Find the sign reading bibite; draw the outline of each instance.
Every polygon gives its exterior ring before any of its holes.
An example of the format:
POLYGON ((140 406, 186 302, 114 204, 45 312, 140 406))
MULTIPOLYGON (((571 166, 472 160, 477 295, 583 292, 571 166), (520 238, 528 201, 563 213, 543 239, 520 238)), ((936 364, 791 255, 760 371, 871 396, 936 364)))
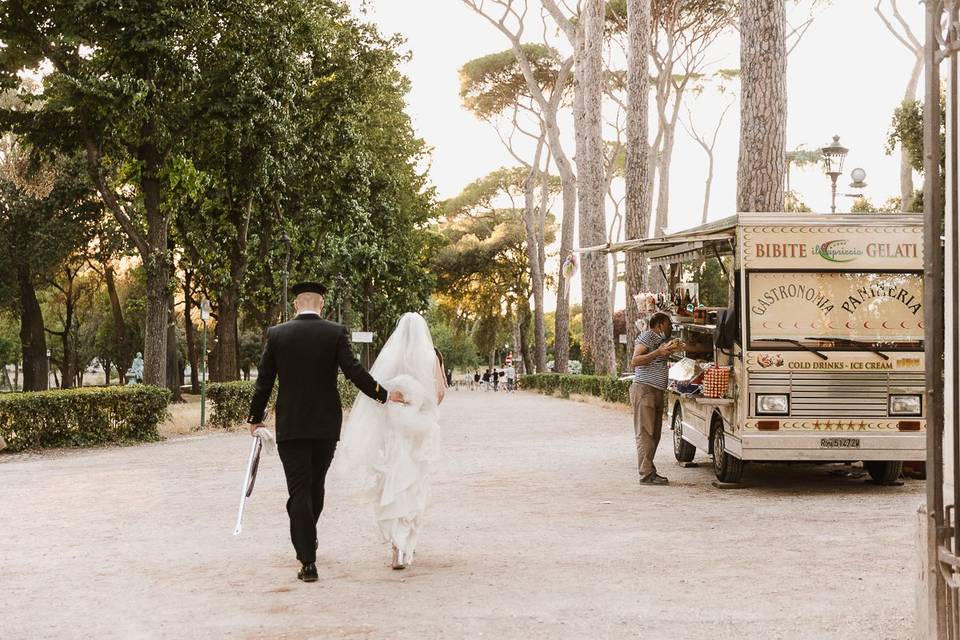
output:
POLYGON ((756 226, 744 227, 742 236, 744 264, 749 269, 764 269, 769 268, 834 270, 851 269, 919 270, 923 268, 923 245, 922 230, 914 225, 909 227, 893 225, 877 227, 839 226, 756 226))

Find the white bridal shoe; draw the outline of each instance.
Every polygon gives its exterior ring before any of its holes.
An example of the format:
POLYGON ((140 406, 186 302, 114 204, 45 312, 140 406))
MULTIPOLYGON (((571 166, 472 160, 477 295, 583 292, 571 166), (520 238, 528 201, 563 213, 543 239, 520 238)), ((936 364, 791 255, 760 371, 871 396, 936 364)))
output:
POLYGON ((404 555, 398 548, 394 546, 393 549, 393 553, 392 568, 395 570, 402 570, 406 568, 406 565, 404 555))
POLYGON ((393 549, 393 555, 392 568, 395 570, 403 570, 413 563, 414 552, 404 553, 394 546, 393 549))

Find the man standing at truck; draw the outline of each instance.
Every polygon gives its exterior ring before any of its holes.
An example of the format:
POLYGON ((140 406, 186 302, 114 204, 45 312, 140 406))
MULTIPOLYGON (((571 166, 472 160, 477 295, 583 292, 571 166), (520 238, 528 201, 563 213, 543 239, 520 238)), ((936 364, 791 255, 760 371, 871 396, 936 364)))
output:
POLYGON ((677 340, 671 340, 672 324, 668 315, 659 312, 652 315, 649 322, 649 329, 637 337, 631 363, 635 367, 634 380, 629 390, 633 411, 640 480, 640 485, 668 485, 668 479, 658 474, 653 460, 661 437, 664 403, 664 395, 668 382, 668 359, 671 354, 682 349, 682 344, 677 340))

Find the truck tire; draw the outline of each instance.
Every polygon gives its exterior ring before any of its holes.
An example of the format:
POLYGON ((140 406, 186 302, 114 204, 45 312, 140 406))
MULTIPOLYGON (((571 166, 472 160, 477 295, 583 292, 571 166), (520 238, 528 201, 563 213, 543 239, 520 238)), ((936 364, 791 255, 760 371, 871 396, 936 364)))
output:
POLYGON ((672 418, 673 444, 675 457, 678 462, 685 463, 693 461, 696 453, 696 447, 682 438, 682 415, 679 404, 674 409, 672 418))
POLYGON ((895 482, 900 478, 903 463, 900 461, 865 461, 864 466, 873 480, 878 483, 885 484, 890 484, 895 482))
POLYGON ((720 482, 729 483, 739 483, 743 475, 744 462, 728 453, 725 447, 725 435, 722 420, 713 420, 711 439, 712 443, 715 475, 720 482))

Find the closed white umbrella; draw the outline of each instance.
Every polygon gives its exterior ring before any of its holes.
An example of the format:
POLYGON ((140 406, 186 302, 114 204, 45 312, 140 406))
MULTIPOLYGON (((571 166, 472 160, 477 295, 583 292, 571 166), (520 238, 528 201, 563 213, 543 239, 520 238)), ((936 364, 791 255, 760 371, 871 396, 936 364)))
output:
POLYGON ((258 470, 261 454, 265 447, 269 454, 275 448, 275 440, 273 434, 267 428, 261 427, 255 431, 250 453, 244 477, 236 524, 233 534, 239 536, 242 529, 242 521, 244 509, 247 500, 252 494, 258 470))

